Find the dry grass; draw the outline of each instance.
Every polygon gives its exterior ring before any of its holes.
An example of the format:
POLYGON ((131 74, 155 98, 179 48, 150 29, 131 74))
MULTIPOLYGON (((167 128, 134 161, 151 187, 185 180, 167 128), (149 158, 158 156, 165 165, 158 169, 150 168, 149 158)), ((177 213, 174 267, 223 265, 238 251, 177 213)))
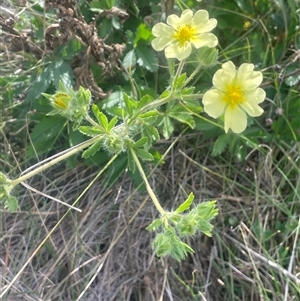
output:
MULTIPOLYGON (((194 191, 197 202, 217 198, 220 214, 215 222, 215 229, 212 239, 199 234, 190 241, 195 253, 180 264, 169 258, 161 259, 154 257, 151 247, 152 235, 144 229, 158 215, 145 193, 135 192, 130 180, 126 175, 113 187, 102 187, 101 180, 96 182, 81 199, 76 206, 82 209, 81 213, 71 210, 26 267, 3 300, 75 300, 83 293, 81 300, 93 301, 98 300, 110 301, 117 300, 209 300, 213 301, 226 300, 283 300, 285 286, 288 282, 288 300, 298 300, 295 275, 299 270, 299 248, 293 257, 281 255, 284 250, 292 250, 298 235, 295 230, 288 238, 282 233, 274 231, 279 223, 286 224, 289 218, 285 210, 299 205, 296 198, 291 200, 292 192, 283 194, 290 185, 299 185, 299 176, 289 177, 289 184, 282 178, 271 158, 269 150, 264 154, 253 153, 245 163, 232 162, 229 157, 221 161, 213 160, 208 156, 210 144, 202 145, 200 135, 187 135, 178 142, 166 159, 166 163, 151 176, 150 181, 160 197, 165 208, 171 208, 184 199, 186 192, 194 191), (288 263, 293 259, 292 271, 288 271, 288 263)), ((20 192, 20 210, 16 215, 1 210, 1 287, 5 288, 35 251, 41 241, 57 223, 66 211, 66 207, 22 188, 20 192)), ((30 185, 71 204, 96 175, 96 171, 83 166, 73 170, 58 166, 47 173, 33 179, 30 185)), ((296 160, 297 153, 293 148, 289 154, 292 163, 296 160)), ((292 170, 292 166, 286 163, 287 170, 292 170)))

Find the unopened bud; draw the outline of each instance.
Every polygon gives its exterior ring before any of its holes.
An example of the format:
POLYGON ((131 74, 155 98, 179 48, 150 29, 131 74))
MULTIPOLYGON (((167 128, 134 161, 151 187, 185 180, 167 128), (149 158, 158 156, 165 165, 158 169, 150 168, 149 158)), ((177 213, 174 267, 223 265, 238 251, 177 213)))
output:
POLYGON ((216 48, 202 47, 197 52, 197 59, 200 64, 204 66, 212 66, 216 64, 217 63, 218 51, 216 48))

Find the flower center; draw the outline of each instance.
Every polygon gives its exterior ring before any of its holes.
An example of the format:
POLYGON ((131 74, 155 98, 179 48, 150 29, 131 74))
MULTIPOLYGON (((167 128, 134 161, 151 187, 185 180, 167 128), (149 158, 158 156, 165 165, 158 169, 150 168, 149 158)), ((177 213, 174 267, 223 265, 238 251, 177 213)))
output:
POLYGON ((55 104, 61 109, 66 109, 69 102, 71 98, 70 97, 68 94, 60 92, 59 92, 54 95, 55 99, 55 104))
POLYGON ((235 106, 243 103, 244 101, 244 93, 242 89, 239 85, 228 85, 226 88, 226 92, 223 98, 223 99, 228 105, 235 106))
POLYGON ((189 42, 194 39, 195 33, 195 29, 189 24, 187 24, 183 26, 178 26, 176 31, 175 32, 175 38, 179 43, 180 47, 184 46, 185 42, 189 42))

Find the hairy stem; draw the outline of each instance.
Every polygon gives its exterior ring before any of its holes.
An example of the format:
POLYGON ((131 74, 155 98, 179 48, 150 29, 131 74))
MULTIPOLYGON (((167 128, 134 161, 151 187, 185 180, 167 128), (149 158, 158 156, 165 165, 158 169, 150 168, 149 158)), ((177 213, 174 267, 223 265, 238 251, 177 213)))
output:
POLYGON ((166 214, 165 210, 163 209, 158 200, 149 183, 143 169, 137 156, 133 148, 132 147, 128 148, 130 149, 131 153, 139 171, 142 177, 145 184, 147 190, 155 206, 162 216, 165 216, 166 214))
MULTIPOLYGON (((43 161, 38 163, 38 167, 30 172, 27 173, 14 180, 12 180, 10 184, 14 186, 22 182, 39 173, 56 164, 61 161, 66 159, 76 153, 86 148, 94 143, 102 137, 102 135, 100 136, 101 135, 94 137, 84 142, 60 153, 43 161), (50 159, 54 157, 53 161, 50 159)), ((26 170, 28 171, 35 167, 36 165, 35 165, 28 169, 26 170)), ((22 172, 25 173, 26 171, 22 172)))

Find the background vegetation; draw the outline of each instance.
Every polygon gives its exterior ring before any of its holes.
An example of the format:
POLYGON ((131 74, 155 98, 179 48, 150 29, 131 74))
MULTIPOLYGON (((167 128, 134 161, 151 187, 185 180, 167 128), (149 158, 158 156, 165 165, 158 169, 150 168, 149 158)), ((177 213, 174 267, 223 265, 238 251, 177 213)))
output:
MULTIPOLYGON (((121 92, 131 93, 138 88, 141 95, 148 94, 155 96, 164 90, 168 79, 167 64, 162 54, 154 52, 150 45, 152 25, 165 18, 165 14, 178 13, 188 7, 194 10, 205 9, 219 22, 214 32, 219 39, 219 63, 232 60, 237 66, 244 62, 253 63, 264 75, 263 87, 268 94, 263 106, 265 111, 261 118, 252 120, 243 135, 227 134, 204 119, 196 119, 196 129, 192 130, 175 123, 173 133, 169 139, 160 140, 152 151, 157 160, 164 157, 164 164, 147 166, 151 183, 166 208, 175 208, 189 192, 193 192, 198 202, 216 199, 219 210, 212 239, 199 234, 189 242, 196 252, 180 263, 168 258, 155 258, 151 248, 152 234, 144 229, 158 216, 142 187, 138 176, 128 172, 125 157, 120 157, 105 174, 92 185, 77 205, 83 212, 72 211, 60 221, 66 211, 66 207, 37 193, 21 187, 15 193, 21 203, 17 214, 8 213, 2 205, 0 212, 0 294, 14 278, 14 284, 3 300, 150 300, 244 300, 300 300, 300 241, 299 237, 300 221, 300 94, 300 55, 299 0, 215 1, 165 1, 139 1, 96 0, 90 1, 11 1, 1 1, 1 71, 0 170, 13 178, 38 161, 85 140, 63 117, 45 116, 51 109, 48 102, 40 93, 55 93, 60 79, 68 86, 91 88, 95 104, 112 115, 122 104, 121 92), (54 232, 39 249, 39 244, 55 226, 54 232)), ((110 157, 103 151, 85 160, 78 155, 33 178, 28 184, 37 190, 71 204, 91 182, 110 157)), ((200 71, 192 83, 198 91, 206 91, 211 85, 211 77, 219 66, 200 71)), ((193 68, 191 64, 186 66, 187 73, 193 68)))

